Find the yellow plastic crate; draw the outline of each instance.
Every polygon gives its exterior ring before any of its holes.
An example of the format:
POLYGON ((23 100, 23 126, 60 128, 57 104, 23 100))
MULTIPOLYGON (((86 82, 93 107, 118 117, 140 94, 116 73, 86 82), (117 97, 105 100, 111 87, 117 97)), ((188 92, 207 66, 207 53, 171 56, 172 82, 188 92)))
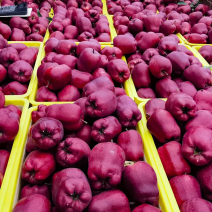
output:
POLYGON ((27 42, 13 41, 9 41, 8 44, 16 43, 20 43, 24 44, 28 47, 34 47, 39 49, 38 53, 34 67, 32 75, 29 83, 28 88, 26 93, 22 95, 5 95, 7 96, 16 98, 17 97, 28 98, 30 95, 31 94, 35 79, 37 76, 37 68, 39 67, 40 59, 43 47, 43 43, 39 42, 27 42))
POLYGON ((141 120, 143 132, 144 136, 147 141, 148 145, 148 149, 150 153, 151 152, 152 159, 156 165, 156 168, 159 175, 163 184, 164 189, 169 201, 169 206, 170 204, 171 208, 169 211, 180 212, 180 210, 176 201, 174 194, 172 190, 168 179, 164 169, 161 161, 156 147, 152 136, 148 129, 147 128, 146 124, 147 122, 145 111, 145 104, 146 104, 148 100, 146 100, 146 101, 138 105, 138 107, 142 114, 142 120, 141 120))
MULTIPOLYGON (((186 44, 184 45, 188 45, 192 47, 195 46, 200 46, 205 45, 203 44, 191 43, 186 40, 182 34, 178 33, 177 35, 179 39, 184 40, 182 41, 186 44)), ((205 44, 207 45, 212 45, 212 44, 205 44)))
POLYGON ((108 15, 107 7, 106 0, 102 0, 103 5, 102 12, 103 10, 103 15, 108 15))
POLYGON ((7 195, 8 191, 12 189, 14 187, 14 183, 13 178, 17 175, 18 171, 13 169, 14 166, 18 165, 18 162, 17 158, 21 150, 19 147, 22 142, 22 137, 24 133, 26 128, 26 124, 25 121, 29 105, 29 101, 27 99, 15 97, 10 97, 6 96, 6 100, 5 105, 7 105, 12 104, 18 106, 21 110, 22 108, 22 115, 20 119, 19 131, 14 141, 10 155, 10 156, 7 167, 2 184, 0 191, 0 212, 5 212, 9 210, 4 210, 3 207, 6 207, 12 203, 11 198, 11 197, 7 195))
MULTIPOLYGON (((10 185, 9 185, 7 190, 5 199, 1 212, 11 212, 13 208, 18 201, 20 197, 21 187, 21 167, 24 161, 26 154, 25 146, 26 144, 28 132, 32 123, 31 120, 31 112, 37 110, 37 106, 36 106, 29 109, 25 120, 25 129, 21 137, 21 142, 19 142, 19 146, 18 147, 19 151, 16 155, 16 159, 12 172, 13 174, 10 179, 10 185)), ((153 158, 152 152, 150 151, 149 142, 146 137, 145 135, 145 131, 141 122, 141 120, 138 124, 137 129, 140 134, 141 134, 143 142, 144 148, 144 160, 152 166, 156 173, 158 182, 159 194, 159 205, 162 211, 165 212, 173 212, 172 207, 170 204, 168 196, 160 175, 159 170, 158 172, 157 166, 153 158)))
MULTIPOLYGON (((111 45, 113 42, 114 37, 115 39, 114 31, 113 22, 112 18, 108 15, 103 14, 107 17, 109 23, 110 33, 111 33, 110 35, 111 41, 109 42, 98 42, 102 45, 111 45)), ((43 42, 45 45, 46 41, 50 38, 50 33, 48 29, 47 28, 46 34, 44 38, 43 42)), ((53 16, 52 17, 53 19, 53 16)))
MULTIPOLYGON (((132 78, 129 80, 129 84, 131 87, 132 94, 134 97, 134 101, 138 104, 139 104, 146 101, 146 100, 150 100, 148 99, 146 99, 138 97, 136 89, 134 84, 132 78)), ((196 51, 195 52, 193 48, 187 45, 181 44, 178 45, 183 45, 193 53, 195 57, 197 57, 199 59, 203 66, 207 66, 207 64, 206 64, 204 59, 201 57, 199 57, 199 53, 198 55, 196 51)))
MULTIPOLYGON (((30 103, 34 106, 36 106, 40 104, 50 105, 54 103, 55 104, 59 104, 66 103, 68 102, 38 102, 34 99, 36 99, 36 95, 38 88, 37 69, 36 68, 36 74, 32 90, 31 94, 29 98, 30 103)), ((130 76, 130 79, 129 79, 122 84, 124 85, 121 85, 125 90, 128 96, 130 96, 134 101, 134 98, 131 88, 130 82, 131 78, 130 76)), ((39 63, 37 67, 38 68, 41 63, 42 60, 45 56, 45 51, 43 46, 43 51, 42 51, 39 63)), ((114 47, 111 45, 101 45, 102 50, 105 46, 114 47)), ((121 58, 126 62, 125 56, 121 58)))

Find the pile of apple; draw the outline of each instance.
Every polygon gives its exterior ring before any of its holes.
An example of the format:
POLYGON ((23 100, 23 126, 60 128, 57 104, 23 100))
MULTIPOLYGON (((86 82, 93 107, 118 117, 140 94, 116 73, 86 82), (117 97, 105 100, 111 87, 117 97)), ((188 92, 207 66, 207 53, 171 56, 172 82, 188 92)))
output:
MULTIPOLYGON (((111 34, 107 17, 101 14, 102 12, 95 8, 99 6, 95 6, 90 8, 84 8, 84 6, 91 3, 85 2, 82 4, 81 8, 77 8, 78 4, 76 1, 76 8, 72 4, 77 0, 68 1, 67 7, 63 2, 64 6, 54 6, 54 16, 52 21, 49 26, 50 38, 54 37, 61 40, 62 39, 72 40, 76 42, 85 41, 91 39, 95 39, 100 42, 111 42, 110 34, 111 34)), ((98 5, 98 1, 101 5, 103 3, 99 0, 94 0, 92 4, 98 5)))
MULTIPOLYGON (((85 91, 89 85, 93 83, 103 84, 114 87, 114 82, 119 85, 125 81, 130 77, 130 72, 126 62, 122 58, 122 54, 121 50, 115 47, 104 47, 101 51, 101 45, 94 38, 89 41, 84 41, 76 45, 74 41, 68 40, 59 40, 55 38, 50 38, 46 43, 45 49, 46 55, 43 59, 42 62, 37 71, 38 85, 39 89, 37 91, 35 100, 39 102, 75 101, 82 96, 87 96, 90 94, 85 91)), ((118 97, 121 94, 126 94, 124 90, 120 86, 115 88, 115 92, 118 97)))
POLYGON ((125 34, 131 34, 135 36, 139 37, 139 33, 148 32, 153 32, 157 33, 161 37, 176 33, 181 33, 189 42, 194 43, 201 43, 203 44, 212 42, 212 33, 211 29, 212 21, 212 12, 207 5, 197 3, 196 1, 190 2, 192 1, 179 2, 178 4, 173 1, 151 1, 147 0, 143 2, 132 2, 128 0, 118 0, 116 1, 107 1, 108 9, 109 14, 113 14, 114 26, 116 29, 118 35, 125 34), (158 7, 159 13, 156 14, 158 7))
POLYGON ((147 117, 147 127, 154 137, 154 139, 158 147, 158 153, 168 178, 177 202, 181 212, 202 211, 212 211, 212 203, 207 201, 212 201, 211 189, 212 175, 212 121, 212 92, 205 90, 200 90, 192 97, 184 93, 174 93, 169 96, 166 102, 159 99, 153 99, 148 101, 145 106, 145 110, 147 117))
POLYGON ((79 11, 83 10, 85 12, 92 10, 94 10, 98 11, 101 15, 102 13, 103 4, 101 0, 91 0, 87 1, 79 0, 66 0, 60 1, 62 0, 58 0, 54 2, 53 7, 54 11, 55 11, 59 10, 54 6, 59 6, 63 7, 68 10, 67 13, 68 14, 61 14, 67 16, 67 18, 71 18, 71 14, 73 9, 76 8, 80 9, 79 11))
POLYGON ((194 57, 192 52, 187 49, 184 45, 179 45, 176 35, 170 35, 160 39, 156 33, 152 32, 147 32, 143 36, 138 43, 132 36, 126 35, 118 35, 114 40, 114 46, 120 48, 125 54, 129 54, 127 61, 131 73, 132 79, 137 90, 137 93, 140 98, 166 98, 173 93, 183 92, 193 97, 199 89, 211 90, 211 71, 207 68, 203 68, 201 63, 198 58, 194 57))
POLYGON ((137 124, 141 119, 141 113, 136 104, 131 98, 126 95, 116 96, 114 86, 110 81, 107 83, 99 82, 97 78, 86 85, 85 93, 86 97, 78 99, 74 104, 54 104, 49 106, 39 105, 37 111, 32 111, 32 125, 29 131, 28 140, 26 145, 27 155, 22 166, 22 178, 25 182, 25 186, 21 189, 21 198, 13 210, 13 212, 19 212, 24 210, 26 212, 50 212, 52 207, 51 199, 54 207, 54 211, 61 212, 77 211, 79 212, 86 211, 90 212, 99 211, 115 212, 113 211, 136 212, 144 208, 146 211, 153 210, 157 212, 162 212, 158 209, 159 191, 157 185, 157 177, 152 167, 147 163, 143 161, 143 146, 141 137, 135 129, 137 124), (125 167, 125 160, 134 162, 125 167))
POLYGON ((10 152, 13 144, 13 140, 14 140, 19 130, 19 123, 22 112, 17 106, 13 105, 9 105, 5 106, 5 98, 4 94, 0 91, 0 133, 0 180, 0 187, 1 187, 3 179, 7 166, 8 161, 10 156, 10 152))
MULTIPOLYGON (((26 3, 28 3, 28 7, 33 9, 32 10, 31 15, 27 18, 16 17, 8 18, 1 18, 0 27, 0 33, 6 40, 17 41, 38 41, 42 42, 49 24, 49 13, 51 9, 51 4, 49 2, 45 1, 39 4, 32 1, 30 1, 26 3)), ((3 0, 1 4, 1 6, 6 6, 13 5, 16 3, 26 2, 24 1, 20 1, 14 2, 10 0, 3 0)))
POLYGON ((2 91, 5 95, 22 95, 26 93, 27 91, 29 82, 31 78, 33 72, 33 68, 37 57, 38 51, 38 49, 34 47, 30 47, 28 48, 25 44, 19 43, 14 43, 8 44, 6 40, 2 37, 0 37, 0 44, 1 48, 0 55, 0 84, 2 91))

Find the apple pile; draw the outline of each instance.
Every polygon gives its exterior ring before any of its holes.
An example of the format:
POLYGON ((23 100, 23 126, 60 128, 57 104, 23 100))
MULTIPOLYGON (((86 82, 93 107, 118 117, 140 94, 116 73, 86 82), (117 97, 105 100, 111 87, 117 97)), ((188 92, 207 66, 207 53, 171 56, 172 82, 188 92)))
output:
POLYGON ((37 57, 38 51, 38 49, 34 47, 28 47, 24 44, 20 43, 14 43, 8 44, 6 40, 2 37, 0 37, 0 49, 1 47, 0 56, 0 84, 2 91, 5 95, 22 95, 26 93, 27 91, 28 85, 31 78, 33 72, 33 68, 37 57))
POLYGON ((73 104, 54 104, 49 106, 39 105, 37 110, 32 112, 32 125, 29 131, 26 147, 28 154, 24 161, 22 168, 22 178, 25 182, 25 186, 21 189, 21 198, 13 210, 13 212, 19 212, 24 210, 26 212, 50 212, 53 204, 54 211, 63 212, 76 211, 80 212, 85 211, 91 212, 98 211, 103 211, 112 212, 117 211, 134 212, 139 211, 139 208, 147 208, 144 210, 153 210, 157 212, 162 212, 158 209, 159 191, 157 185, 157 177, 152 167, 147 163, 143 161, 143 143, 140 135, 135 129, 137 124, 141 119, 141 113, 136 104, 131 98, 126 95, 120 95, 118 98, 115 93, 115 86, 111 83, 96 83, 94 80, 85 86, 86 97, 80 98, 73 104), (129 166, 124 166, 126 161, 134 161, 129 166), (33 208, 36 203, 37 207, 33 208))
POLYGON ((146 0, 142 3, 143 2, 132 2, 128 0, 118 0, 116 1, 108 0, 107 5, 109 14, 113 14, 114 26, 116 29, 118 35, 131 34, 138 39, 143 32, 153 32, 157 33, 161 37, 167 36, 171 34, 177 33, 181 33, 189 42, 194 43, 212 43, 212 32, 211 28, 212 22, 212 12, 207 5, 197 3, 196 0, 192 1, 179 2, 178 4, 174 1, 162 1, 146 0), (156 14, 158 7, 159 13, 156 14))
POLYGON ((0 172, 0 187, 1 187, 3 179, 6 169, 8 161, 10 156, 10 152, 13 144, 13 140, 14 140, 19 130, 19 123, 22 112, 17 106, 13 105, 9 105, 5 106, 5 98, 4 94, 0 91, 0 118, 1 116, 0 123, 0 172))
MULTIPOLYGON (((126 62, 122 58, 122 54, 121 50, 115 47, 104 47, 101 51, 101 45, 94 38, 88 41, 84 41, 76 45, 74 41, 68 40, 59 40, 55 38, 50 38, 46 43, 45 49, 46 55, 43 59, 37 71, 38 84, 38 88, 35 101, 42 102, 71 101, 75 101, 82 96, 87 97, 90 93, 87 89, 93 85, 97 90, 99 86, 105 86, 110 87, 113 91, 114 83, 119 85, 125 81, 130 77, 130 72, 126 62)), ((115 89, 116 95, 126 94, 123 88, 117 87, 115 89)))
POLYGON ((158 153, 170 183, 172 189, 181 212, 189 212, 193 211, 198 212, 202 210, 208 212, 212 210, 212 197, 211 193, 212 171, 212 124, 211 120, 212 114, 212 92, 205 90, 200 90, 192 97, 185 93, 172 93, 168 98, 166 102, 159 99, 153 99, 148 101, 145 105, 145 110, 147 118, 147 127, 154 137, 154 139, 158 148, 158 153))
POLYGON ((207 68, 203 68, 201 63, 198 58, 194 57, 192 52, 183 45, 179 45, 176 35, 170 35, 160 39, 156 33, 152 32, 147 32, 138 42, 132 37, 128 35, 118 35, 114 40, 114 46, 120 48, 125 54, 129 54, 127 61, 131 74, 132 79, 137 90, 137 93, 140 98, 167 98, 170 94, 182 92, 188 94, 193 98, 197 91, 198 90, 202 89, 211 90, 211 71, 207 68))
MULTIPOLYGON (((83 10, 85 12, 92 10, 94 10, 98 12, 99 14, 103 14, 102 13, 103 4, 101 0, 85 0, 87 1, 81 0, 66 0, 60 1, 62 0, 58 0, 54 2, 53 5, 54 12, 58 10, 56 7, 56 6, 60 6, 65 8, 66 10, 67 8, 67 12, 66 14, 60 13, 63 15, 68 16, 65 18, 71 18, 72 10, 77 8, 81 10, 77 10, 79 11, 83 10)), ((80 12, 81 14, 83 13, 81 12, 80 12)), ((59 15, 58 17, 60 17, 59 15)))
MULTIPOLYGON (((95 8, 99 6, 95 6, 91 8, 87 7, 88 2, 83 2, 81 8, 77 8, 78 4, 76 0, 68 1, 67 7, 63 2, 64 6, 55 6, 54 9, 55 14, 51 23, 49 26, 50 38, 54 37, 60 40, 66 39, 68 40, 72 40, 76 42, 87 41, 85 40, 95 39, 100 42, 111 42, 110 34, 111 34, 108 21, 106 16, 100 14, 103 13, 95 8), (71 4, 76 3, 76 8, 71 4)), ((92 4, 97 5, 99 1, 102 4, 101 0, 94 0, 92 4)), ((58 2, 60 1, 55 1, 58 2)))
MULTIPOLYGON (((40 4, 29 1, 31 2, 27 2, 29 8, 33 8, 30 16, 26 18, 17 17, 7 18, 2 18, 0 24, 0 33, 6 40, 17 41, 38 41, 42 42, 49 24, 49 13, 51 9, 51 4, 46 1, 40 4)), ((4 6, 13 5, 16 3, 21 3, 22 1, 14 2, 10 0, 3 0, 0 6, 4 6)))

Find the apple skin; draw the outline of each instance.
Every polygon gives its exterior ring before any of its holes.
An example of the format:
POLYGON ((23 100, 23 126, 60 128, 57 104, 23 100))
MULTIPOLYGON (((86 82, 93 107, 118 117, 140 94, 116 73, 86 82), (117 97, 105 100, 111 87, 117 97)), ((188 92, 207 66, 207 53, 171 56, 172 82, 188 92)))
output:
POLYGON ((147 118, 147 119, 158 109, 164 109, 165 111, 165 101, 160 99, 152 99, 148 101, 145 105, 145 110, 147 118))
POLYGON ((135 208, 134 208, 132 212, 162 212, 159 208, 152 206, 148 204, 143 204, 139 206, 138 206, 135 208))
POLYGON ((46 33, 46 27, 41 24, 35 24, 34 26, 33 24, 32 31, 33 33, 37 33, 44 37, 46 33))
POLYGON ((141 88, 137 90, 137 93, 138 97, 146 99, 151 99, 156 98, 156 96, 153 90, 153 89, 146 87, 148 88, 141 88))
POLYGON ((153 32, 149 32, 145 34, 144 34, 142 38, 138 41, 137 46, 140 51, 143 52, 148 49, 151 48, 155 48, 157 47, 160 40, 159 36, 153 32))
POLYGON ((201 67, 195 64, 190 66, 183 72, 183 74, 184 78, 191 82, 197 89, 202 89, 210 85, 211 85, 211 74, 210 69, 208 72, 208 69, 204 68, 201 67))
POLYGON ((61 166, 71 168, 71 167, 78 168, 83 168, 87 167, 88 163, 88 157, 90 153, 90 149, 87 143, 84 141, 78 138, 67 138, 67 139, 61 142, 60 143, 57 147, 56 155, 56 159, 57 161, 61 166))
POLYGON ((212 163, 209 163, 209 164, 203 167, 200 167, 197 172, 196 175, 197 180, 199 181, 202 192, 203 198, 209 201, 211 201, 212 200, 211 189, 212 191, 211 183, 212 179, 211 177, 212 163))
POLYGON ((48 68, 44 71, 43 75, 43 79, 45 83, 46 86, 51 90, 58 90, 64 88, 69 82, 70 84, 71 78, 71 68, 68 66, 64 64, 63 64, 61 65, 60 65, 48 68))
POLYGON ((212 54, 211 56, 212 51, 212 47, 209 45, 204 45, 206 46, 202 46, 199 50, 198 52, 199 52, 208 63, 211 63, 212 61, 212 54))
POLYGON ((79 70, 85 72, 92 73, 95 69, 99 68, 100 58, 101 60, 101 55, 95 50, 91 48, 87 48, 83 50, 80 55, 77 64, 79 70))
POLYGON ((92 188, 96 190, 106 189, 110 189, 116 186, 121 182, 122 172, 124 169, 125 154, 121 147, 114 143, 110 142, 106 142, 104 143, 100 143, 98 144, 91 150, 88 161, 88 172, 87 172, 90 183, 92 188))
POLYGON ((157 78, 163 78, 169 75, 171 75, 172 71, 172 65, 169 59, 168 59, 164 57, 159 55, 156 55, 152 57, 149 62, 149 69, 152 75, 157 78))
POLYGON ((117 107, 116 111, 118 119, 123 127, 127 127, 132 128, 136 126, 139 121, 140 121, 142 117, 141 113, 136 104, 130 97, 126 95, 122 95, 117 98, 117 107))
POLYGON ((135 39, 134 38, 127 35, 119 35, 115 37, 113 41, 115 47, 119 48, 122 52, 123 55, 127 54, 131 54, 136 52, 137 49, 136 44, 137 43, 135 39))
POLYGON ((31 184, 43 184, 48 177, 55 172, 56 168, 56 162, 53 153, 48 152, 44 152, 40 150, 34 150, 27 156, 23 164, 22 171, 22 179, 30 183, 31 184), (36 165, 36 169, 35 171, 35 167, 36 165))
POLYGON ((40 194, 35 194, 30 196, 29 196, 22 199, 18 201, 18 202, 15 206, 13 210, 13 212, 23 212, 21 211, 30 212, 37 212, 35 211, 44 212, 51 212, 52 210, 52 206, 50 200, 49 200, 44 196, 40 194))
POLYGON ((112 114, 116 110, 117 106, 117 98, 114 92, 104 89, 106 90, 101 90, 94 92, 88 96, 88 97, 85 103, 86 110, 86 114, 94 118, 101 118, 106 117, 112 114))
POLYGON ((195 199, 189 200, 185 202, 181 205, 180 210, 182 212, 191 212, 189 211, 198 212, 204 211, 205 212, 210 212, 212 209, 212 203, 201 198, 193 198, 195 199))
POLYGON ((164 143, 168 142, 169 141, 179 141, 180 139, 181 132, 180 128, 177 124, 173 116, 167 111, 162 109, 158 109, 153 113, 147 121, 147 127, 150 132, 157 138, 159 142, 164 143), (163 120, 162 120, 158 117, 163 117, 163 120))
POLYGON ((193 56, 193 53, 184 46, 182 45, 178 45, 178 47, 177 51, 182 52, 183 52, 188 55, 191 56, 193 56))
POLYGON ((93 197, 91 202, 88 207, 88 212, 104 212, 102 211, 112 212, 117 211, 130 212, 131 210, 129 206, 129 201, 125 194, 122 191, 118 190, 112 190, 110 191, 105 191, 93 197))
POLYGON ((36 41, 43 42, 43 38, 44 40, 43 36, 37 33, 34 33, 30 34, 30 35, 26 37, 26 41, 36 41))
POLYGON ((31 130, 31 137, 35 143, 38 148, 44 150, 48 150, 54 147, 59 144, 59 143, 62 139, 64 135, 64 131, 63 126, 61 122, 55 119, 47 117, 43 117, 45 118, 40 118, 33 126, 31 130))
POLYGON ((27 19, 30 24, 30 25, 34 25, 37 24, 38 20, 38 16, 36 12, 32 11, 31 14, 27 19))
POLYGON ((54 174, 52 181, 52 198, 54 205, 59 209, 57 210, 66 212, 71 211, 83 211, 89 204, 92 198, 92 195, 90 186, 88 180, 85 175, 80 169, 74 168, 67 168, 54 174))
POLYGON ((83 50, 87 48, 91 48, 97 51, 98 52, 102 51, 101 50, 101 46, 99 42, 98 43, 95 39, 91 39, 88 41, 84 41, 80 42, 78 46, 77 47, 77 55, 80 56, 83 50))
POLYGON ((176 119, 180 121, 185 122, 194 117, 197 109, 196 103, 193 99, 193 98, 188 95, 184 93, 172 93, 168 98, 165 105, 167 111, 169 111, 175 118, 176 119))
MULTIPOLYGON (((22 113, 21 108, 20 110, 17 106, 13 105, 8 105, 4 107, 12 111, 13 112, 14 112, 21 118, 22 113)), ((0 94, 1 94, 1 93, 0 92, 0 94)))
POLYGON ((178 87, 176 83, 172 80, 168 78, 164 78, 162 79, 161 79, 156 83, 155 88, 155 92, 157 97, 160 98, 167 98, 173 93, 178 93, 180 92, 178 87))
POLYGON ((14 140, 19 130, 19 119, 20 119, 17 113, 14 112, 7 108, 1 108, 0 111, 1 118, 0 127, 1 125, 0 129, 2 133, 0 139, 0 143, 5 143, 14 140))
POLYGON ((155 55, 159 55, 159 53, 157 49, 153 48, 150 48, 146 50, 143 54, 141 58, 148 64, 149 64, 149 62, 153 56, 154 58, 155 55))
POLYGON ((21 199, 35 194, 40 194, 44 196, 48 199, 50 200, 50 193, 49 189, 47 185, 40 185, 42 186, 36 185, 32 185, 28 184, 22 188, 21 193, 21 199))
MULTIPOLYGON (((1 90, 0 93, 0 108, 3 108, 5 104, 5 97, 3 92, 1 90)), ((12 111, 12 110, 11 109, 11 111, 12 111)))
POLYGON ((0 82, 2 82, 6 79, 7 75, 7 71, 5 67, 1 65, 0 66, 0 82))
POLYGON ((38 105, 37 111, 32 111, 31 116, 33 124, 34 123, 35 123, 41 118, 45 117, 46 115, 46 110, 47 106, 45 105, 40 105, 42 104, 38 105))
POLYGON ((47 53, 43 59, 42 58, 41 64, 45 63, 46 61, 46 63, 51 62, 52 62, 53 57, 57 55, 59 55, 55 52, 49 52, 51 53, 47 53))
POLYGON ((10 64, 11 64, 19 60, 19 56, 17 50, 15 48, 11 47, 7 47, 7 48, 2 49, 0 53, 0 61, 1 65, 2 65, 6 68, 8 68, 10 64))
POLYGON ((1 149, 0 152, 1 161, 0 166, 0 171, 3 176, 4 176, 7 166, 8 161, 10 156, 10 153, 6 150, 1 149))
POLYGON ((197 106, 197 110, 207 110, 211 112, 212 112, 211 105, 212 103, 210 97, 211 99, 211 92, 206 90, 199 90, 194 97, 194 101, 196 102, 197 106))
POLYGON ((83 96, 87 97, 92 93, 98 90, 106 89, 114 92, 114 85, 108 77, 99 77, 95 79, 85 85, 83 89, 83 96))
POLYGON ((120 122, 113 116, 106 116, 108 117, 99 119, 93 123, 91 134, 92 139, 97 142, 100 143, 104 142, 103 143, 111 141, 113 139, 121 133, 122 128, 120 122), (102 132, 104 133, 101 133, 102 132))
POLYGON ((59 31, 57 31, 53 32, 50 36, 51 39, 53 37, 59 40, 65 40, 65 37, 63 33, 59 31))
POLYGON ((181 175, 186 174, 190 174, 191 170, 191 169, 188 163, 183 156, 181 152, 181 144, 175 141, 171 141, 159 148, 158 149, 158 153, 159 155, 165 171, 168 178, 170 178, 181 175), (169 161, 169 165, 165 162, 168 161, 169 161))
POLYGON ((178 205, 180 208, 182 204, 187 201, 196 198, 201 198, 201 194, 200 185, 198 181, 193 176, 189 175, 182 175, 174 177, 173 178, 169 180, 169 182, 170 184, 176 199, 178 205))
POLYGON ((157 185, 157 177, 155 172, 153 168, 147 163, 143 161, 138 161, 131 165, 128 165, 123 172, 122 176, 122 180, 121 184, 125 193, 129 199, 129 201, 136 202, 138 203, 136 204, 143 204, 147 203, 154 206, 158 207, 159 195, 159 191, 157 185), (145 184, 145 187, 148 189, 143 189, 145 184))
POLYGON ((93 76, 89 73, 78 71, 80 70, 72 69, 72 78, 70 84, 74 86, 79 89, 83 89, 85 85, 92 81, 93 80, 93 76))
POLYGON ((78 60, 79 59, 71 55, 67 55, 57 54, 59 55, 55 55, 52 59, 52 62, 59 63, 57 64, 62 65, 64 64, 68 66, 72 69, 74 69, 76 66, 78 60))
POLYGON ((159 53, 164 56, 168 55, 167 54, 172 52, 173 51, 177 51, 178 45, 178 43, 174 37, 168 36, 163 38, 162 38, 158 44, 159 53))
POLYGON ((12 44, 7 44, 6 48, 7 47, 11 47, 15 48, 18 52, 19 53, 23 50, 28 48, 25 44, 19 43, 10 43, 12 44))
POLYGON ((17 81, 21 83, 25 83, 29 81, 31 78, 33 70, 31 65, 23 60, 19 60, 10 65, 8 70, 8 74, 10 78, 17 81))
POLYGON ((34 48, 30 47, 32 48, 28 48, 23 50, 19 53, 19 56, 20 60, 23 60, 27 62, 33 67, 37 58, 38 50, 39 49, 34 48))
POLYGON ((81 95, 79 91, 75 86, 71 85, 69 85, 65 86, 62 90, 59 91, 58 96, 58 101, 66 102, 67 101, 72 102, 70 101, 75 101, 81 97, 81 95))
POLYGON ((142 139, 139 133, 135 130, 129 130, 121 133, 120 134, 117 139, 117 144, 124 150, 126 158, 126 160, 131 161, 138 161, 143 159, 143 154, 144 156, 143 149, 143 144, 142 139))
POLYGON ((57 104, 51 105, 46 108, 46 117, 50 117, 58 120, 62 123, 65 130, 73 131, 81 129, 81 128, 83 125, 84 115, 82 110, 80 106, 76 104, 71 104, 68 103, 64 104, 57 104), (58 114, 57 110, 58 112, 59 109, 61 112, 62 113, 58 114), (69 113, 70 109, 72 112, 73 113, 69 113))
POLYGON ((186 131, 187 131, 194 127, 200 126, 204 127, 208 127, 207 128, 212 130, 211 124, 211 120, 212 116, 211 112, 210 112, 206 110, 198 110, 195 114, 195 116, 190 120, 186 123, 185 127, 186 131))
POLYGON ((177 75, 178 76, 182 74, 183 74, 184 70, 190 66, 190 64, 189 57, 184 53, 182 52, 175 51, 171 52, 171 53, 167 55, 167 57, 170 61, 172 65, 172 70, 173 74, 177 75))
POLYGON ((12 17, 10 20, 9 24, 11 28, 11 29, 16 28, 17 28, 24 31, 25 34, 30 34, 31 32, 30 26, 28 25, 30 25, 28 21, 22 18, 18 17, 12 17))
POLYGON ((67 40, 62 40, 58 41, 58 42, 55 49, 58 54, 69 55, 69 57, 71 53, 72 56, 76 56, 76 52, 77 46, 73 41, 67 40))
POLYGON ((12 32, 10 27, 7 25, 1 22, 0 23, 0 34, 7 40, 9 40, 10 37, 12 32))
POLYGON ((130 76, 130 72, 128 67, 125 61, 124 61, 120 59, 115 59, 110 61, 109 61, 107 65, 107 68, 108 72, 113 80, 117 82, 121 83, 127 80, 130 76))
POLYGON ((212 161, 212 150, 211 146, 212 140, 211 142, 212 131, 209 129, 205 127, 196 126, 188 130, 185 134, 183 138, 182 145, 182 153, 185 158, 189 161, 196 166, 202 166, 206 165, 212 161))
POLYGON ((121 59, 122 57, 122 52, 119 48, 115 47, 106 47, 108 46, 104 47, 101 51, 101 54, 106 55, 109 61, 112 60, 117 59, 121 59))
POLYGON ((114 92, 117 97, 124 95, 126 95, 126 92, 123 88, 115 87, 115 91, 114 92))
POLYGON ((22 95, 26 93, 27 91, 27 87, 16 81, 12 81, 14 82, 11 82, 4 87, 3 89, 3 93, 6 95, 22 95))

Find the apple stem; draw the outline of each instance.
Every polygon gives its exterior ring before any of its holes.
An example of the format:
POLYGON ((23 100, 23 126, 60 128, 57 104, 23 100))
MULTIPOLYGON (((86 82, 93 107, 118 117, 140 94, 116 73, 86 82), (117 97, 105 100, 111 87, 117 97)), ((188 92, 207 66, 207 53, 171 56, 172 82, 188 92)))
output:
POLYGON ((147 119, 150 117, 150 114, 146 113, 147 119))
POLYGON ((89 123, 84 120, 82 118, 81 121, 82 121, 86 124, 87 124, 89 123))
POLYGON ((112 144, 113 143, 113 139, 111 139, 112 144))

